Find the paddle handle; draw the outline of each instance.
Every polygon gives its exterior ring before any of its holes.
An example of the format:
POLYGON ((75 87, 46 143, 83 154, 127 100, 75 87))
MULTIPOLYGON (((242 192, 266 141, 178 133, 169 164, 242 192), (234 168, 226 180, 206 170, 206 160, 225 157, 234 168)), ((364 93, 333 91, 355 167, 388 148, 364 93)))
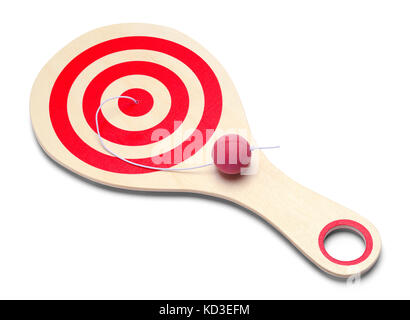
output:
POLYGON ((356 213, 308 189, 293 181, 274 166, 261 154, 258 160, 258 165, 255 172, 247 176, 243 176, 224 191, 225 197, 251 210, 263 218, 278 230, 308 258, 321 269, 334 276, 346 278, 351 276, 366 273, 376 262, 381 252, 381 241, 378 231, 370 222, 356 213), (362 256, 352 261, 340 261, 329 255, 324 246, 325 237, 337 229, 347 229, 354 230, 362 236, 366 244, 366 248, 362 256), (238 180, 244 179, 243 183, 238 180))

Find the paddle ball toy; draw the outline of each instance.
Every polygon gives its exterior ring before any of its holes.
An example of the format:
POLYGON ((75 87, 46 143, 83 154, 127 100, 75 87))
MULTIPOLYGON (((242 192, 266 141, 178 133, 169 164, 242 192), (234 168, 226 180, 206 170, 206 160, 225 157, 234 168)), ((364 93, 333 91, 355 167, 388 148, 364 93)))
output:
POLYGON ((354 212, 309 190, 290 179, 269 162, 252 137, 239 97, 231 80, 220 64, 200 45, 181 33, 165 27, 145 24, 119 24, 94 30, 74 40, 54 56, 40 72, 33 86, 30 103, 31 119, 37 140, 48 155, 61 165, 86 178, 113 187, 136 190, 190 192, 210 195, 234 202, 254 212, 277 229, 310 260, 327 273, 340 277, 347 277, 368 271, 378 259, 382 247, 378 232, 371 223, 354 212), (328 254, 324 245, 325 237, 337 229, 349 229, 361 234, 366 245, 363 255, 353 261, 340 261, 328 254))

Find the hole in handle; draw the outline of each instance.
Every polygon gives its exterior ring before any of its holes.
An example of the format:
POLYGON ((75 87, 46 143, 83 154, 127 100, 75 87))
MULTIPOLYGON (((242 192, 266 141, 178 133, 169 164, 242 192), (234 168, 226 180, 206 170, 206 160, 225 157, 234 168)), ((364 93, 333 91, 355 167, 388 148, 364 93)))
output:
POLYGON ((354 260, 360 257, 365 252, 366 243, 363 237, 355 230, 349 228, 341 227, 341 228, 330 231, 326 237, 324 241, 324 245, 327 252, 334 258, 341 261, 349 261, 354 260))
POLYGON ((369 231, 361 224, 352 220, 337 220, 330 223, 324 227, 320 233, 319 238, 319 247, 323 255, 329 260, 334 263, 347 266, 359 264, 368 258, 373 248, 373 240, 371 235, 369 231), (362 255, 358 258, 354 260, 344 261, 336 259, 329 254, 326 249, 324 244, 326 237, 330 234, 336 230, 346 230, 353 231, 359 234, 363 239, 365 243, 365 249, 362 255))

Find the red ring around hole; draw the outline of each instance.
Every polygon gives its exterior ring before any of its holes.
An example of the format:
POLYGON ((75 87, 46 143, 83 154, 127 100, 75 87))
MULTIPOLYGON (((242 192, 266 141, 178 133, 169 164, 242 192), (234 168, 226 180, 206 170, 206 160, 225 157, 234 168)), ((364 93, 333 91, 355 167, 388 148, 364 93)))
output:
POLYGON ((369 231, 361 224, 352 220, 343 219, 334 221, 325 226, 320 233, 318 241, 319 241, 319 247, 322 253, 326 258, 332 262, 337 264, 346 266, 355 265, 360 263, 367 259, 371 253, 373 248, 373 240, 371 235, 369 231), (354 260, 348 261, 342 261, 334 258, 325 250, 324 242, 327 236, 333 231, 338 228, 344 228, 352 228, 359 232, 364 238, 366 247, 364 253, 358 258, 354 260))
POLYGON ((138 106, 132 100, 128 99, 119 99, 118 102, 119 109, 126 115, 134 117, 138 117, 148 113, 152 109, 154 101, 152 95, 147 91, 143 89, 138 88, 134 88, 125 91, 121 96, 126 96, 131 97, 138 101, 138 106))

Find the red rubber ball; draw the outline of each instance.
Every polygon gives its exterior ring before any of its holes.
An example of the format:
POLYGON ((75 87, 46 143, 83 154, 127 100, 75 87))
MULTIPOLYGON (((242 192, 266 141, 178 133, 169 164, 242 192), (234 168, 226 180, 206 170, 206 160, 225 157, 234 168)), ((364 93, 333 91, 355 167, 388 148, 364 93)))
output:
POLYGON ((218 169, 222 172, 226 174, 239 174, 241 171, 241 169, 249 166, 251 161, 251 154, 250 145, 246 139, 239 135, 235 134, 229 134, 221 137, 216 141, 213 147, 212 153, 212 157, 215 164, 218 169))

